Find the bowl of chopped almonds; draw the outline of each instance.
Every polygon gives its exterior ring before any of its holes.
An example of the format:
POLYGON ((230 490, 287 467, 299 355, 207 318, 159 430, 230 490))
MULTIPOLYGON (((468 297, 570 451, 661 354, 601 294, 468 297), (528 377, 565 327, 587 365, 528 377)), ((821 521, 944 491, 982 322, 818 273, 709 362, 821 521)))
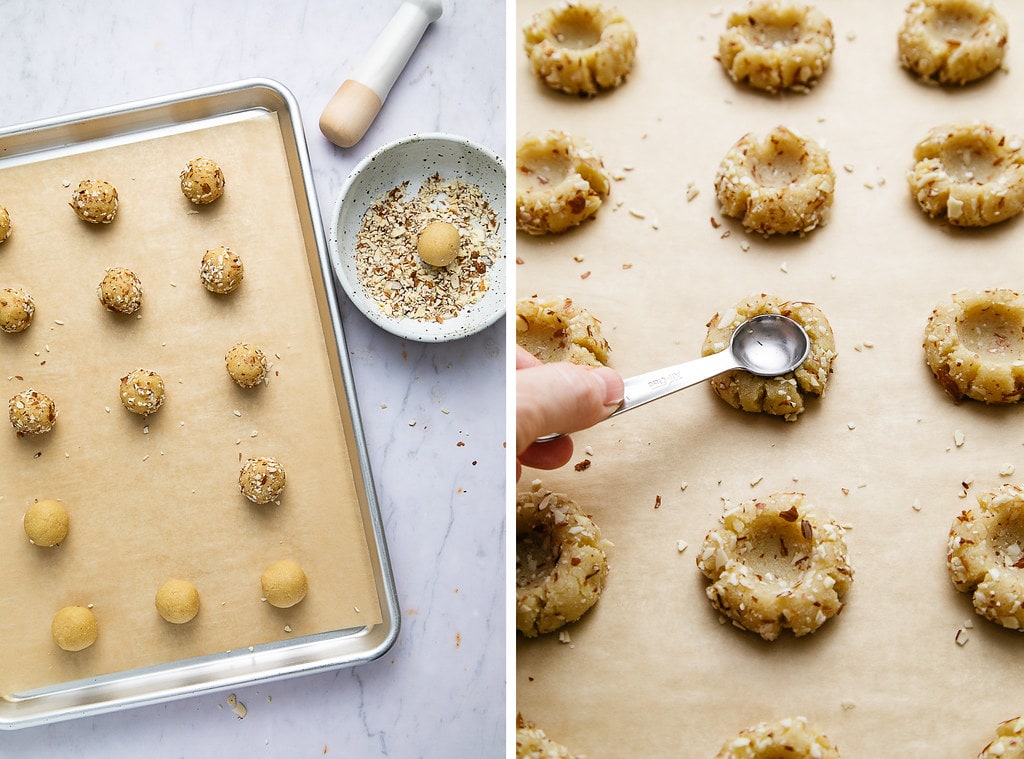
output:
POLYGON ((440 342, 461 338, 477 332, 497 321, 505 312, 505 171, 501 158, 466 138, 445 134, 416 134, 385 145, 364 158, 346 179, 334 208, 329 243, 334 273, 353 304, 378 326, 403 338, 427 342, 440 342))

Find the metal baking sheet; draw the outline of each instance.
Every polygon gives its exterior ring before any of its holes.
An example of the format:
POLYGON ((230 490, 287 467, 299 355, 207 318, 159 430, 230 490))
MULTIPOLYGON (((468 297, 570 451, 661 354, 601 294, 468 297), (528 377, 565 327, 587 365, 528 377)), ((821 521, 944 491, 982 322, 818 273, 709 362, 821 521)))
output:
POLYGON ((0 192, 15 221, 14 233, 0 254, 0 282, 52 281, 60 297, 37 299, 36 320, 28 331, 0 344, 1 381, 9 397, 31 383, 60 388, 58 427, 38 440, 5 435, 0 443, 0 540, 9 559, 37 549, 16 535, 27 502, 63 485, 71 501, 72 531, 54 555, 32 555, 30 572, 6 573, 0 593, 0 640, 11 659, 41 657, 41 664, 0 698, 0 728, 13 729, 361 663, 386 653, 398 635, 399 617, 392 574, 361 425, 298 108, 290 92, 272 80, 245 81, 0 129, 0 192), (150 419, 129 419, 115 397, 78 404, 83 392, 117 360, 127 361, 133 341, 167 369, 168 404, 150 419), (106 165, 120 166, 121 211, 111 228, 86 229, 62 240, 63 208, 54 223, 40 223, 38 205, 106 165), (81 264, 101 269, 134 256, 144 262, 146 298, 138 321, 105 324, 94 295, 60 292, 60 274, 81 264), (203 224, 212 236, 237 234, 244 217, 248 294, 235 301, 211 299, 187 279, 196 252, 182 244, 203 224), (176 189, 176 175, 153 184, 123 166, 147 166, 177 149, 183 166, 193 146, 221 146, 237 170, 227 174, 226 197, 209 208, 192 209, 176 189), (259 513, 221 492, 237 475, 237 461, 266 447, 291 455, 288 488, 278 508, 259 513), (53 594, 52 607, 88 600, 92 581, 113 591, 95 590, 101 640, 77 658, 56 649, 31 596, 53 594), (167 574, 199 573, 213 591, 202 593, 201 626, 170 631, 153 621, 150 564, 167 574), (256 335, 273 356, 270 382, 262 395, 242 394, 223 373, 221 329, 249 315, 238 331, 256 335), (259 603, 259 560, 307 551, 310 596, 291 613, 259 603), (138 524, 129 522, 111 483, 136 490, 138 524), (109 356, 97 358, 96 329, 110 331, 109 356), (263 197, 274 204, 256 220, 234 212, 253 212, 263 197), (35 260, 25 263, 33 228, 40 230, 35 260), (195 471, 198 457, 224 471, 215 475, 195 471), (160 471, 196 480, 170 485, 160 471), (145 234, 118 238, 134 225, 145 224, 145 234), (117 522, 132 529, 115 543, 117 522), (196 358, 206 350, 217 358, 201 365, 196 358), (150 530, 161 544, 135 538, 150 530), (345 601, 346 583, 361 601, 345 601), (87 443, 98 435, 105 452, 87 443))

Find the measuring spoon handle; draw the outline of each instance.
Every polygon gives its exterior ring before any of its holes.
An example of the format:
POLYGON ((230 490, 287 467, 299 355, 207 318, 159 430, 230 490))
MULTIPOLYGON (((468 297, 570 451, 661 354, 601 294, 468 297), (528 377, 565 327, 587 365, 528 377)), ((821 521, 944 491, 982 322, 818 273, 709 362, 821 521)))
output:
POLYGON ((702 382, 730 370, 739 368, 740 364, 729 348, 708 356, 624 379, 624 401, 608 418, 615 416, 675 392, 702 382))

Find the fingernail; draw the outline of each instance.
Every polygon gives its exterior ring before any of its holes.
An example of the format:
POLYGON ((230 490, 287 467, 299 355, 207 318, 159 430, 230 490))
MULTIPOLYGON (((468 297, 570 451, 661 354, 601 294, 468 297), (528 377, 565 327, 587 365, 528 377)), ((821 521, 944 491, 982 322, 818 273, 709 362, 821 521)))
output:
POLYGON ((601 379, 604 386, 604 402, 606 406, 613 407, 617 407, 622 404, 624 393, 623 382, 621 376, 613 369, 606 367, 598 367, 592 371, 601 379))

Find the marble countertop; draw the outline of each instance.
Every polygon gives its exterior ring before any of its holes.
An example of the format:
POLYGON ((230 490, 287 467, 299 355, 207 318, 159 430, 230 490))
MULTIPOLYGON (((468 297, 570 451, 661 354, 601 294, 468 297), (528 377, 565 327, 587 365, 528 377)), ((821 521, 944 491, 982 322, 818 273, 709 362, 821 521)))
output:
MULTIPOLYGON (((196 756, 495 757, 504 755, 506 704, 505 541, 504 514, 506 350, 502 323, 452 344, 430 345, 405 341, 378 329, 350 305, 339 289, 346 338, 401 609, 401 629, 396 644, 381 659, 359 666, 30 728, 0 732, 0 756, 196 756), (247 716, 239 720, 225 701, 231 692, 247 707, 247 716)), ((317 130, 319 113, 399 5, 398 0, 222 0, 214 3, 118 0, 100 5, 5 0, 0 66, 7 78, 0 99, 0 125, 7 126, 254 77, 275 79, 290 90, 300 105, 324 228, 343 180, 362 157, 386 142, 415 132, 446 131, 466 136, 504 156, 506 151, 505 4, 502 0, 445 0, 444 16, 429 29, 366 136, 352 149, 335 148, 317 130)))

